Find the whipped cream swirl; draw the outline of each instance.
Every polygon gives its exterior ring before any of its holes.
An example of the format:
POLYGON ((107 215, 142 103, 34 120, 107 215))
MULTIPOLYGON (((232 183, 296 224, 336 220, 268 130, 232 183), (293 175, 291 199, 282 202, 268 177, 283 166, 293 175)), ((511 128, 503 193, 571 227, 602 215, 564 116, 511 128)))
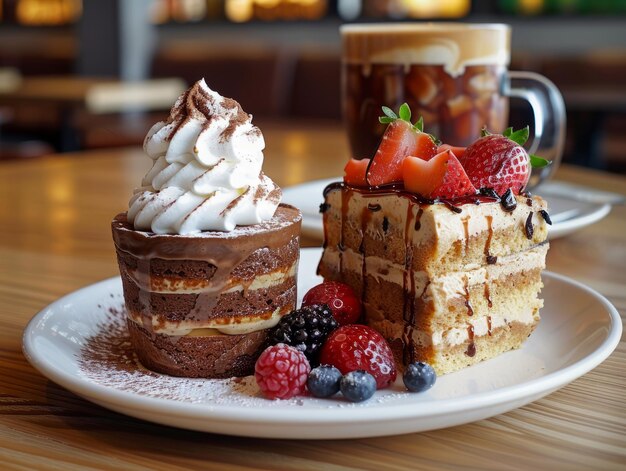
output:
POLYGON ((251 118, 235 100, 223 97, 209 88, 201 79, 177 99, 166 121, 156 123, 149 131, 144 142, 144 150, 154 162, 152 167, 129 202, 128 220, 136 230, 152 231, 157 234, 188 234, 206 230, 231 231, 238 225, 253 225, 272 218, 282 196, 281 190, 262 172, 264 141, 261 131, 251 123, 251 118))

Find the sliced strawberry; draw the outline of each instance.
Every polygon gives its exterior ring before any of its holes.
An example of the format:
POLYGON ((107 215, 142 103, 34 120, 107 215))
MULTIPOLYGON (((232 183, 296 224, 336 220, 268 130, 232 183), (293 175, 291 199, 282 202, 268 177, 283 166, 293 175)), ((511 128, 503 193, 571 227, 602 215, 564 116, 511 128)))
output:
POLYGON ((417 156, 427 160, 436 155, 437 148, 432 138, 429 134, 422 132, 422 122, 421 118, 414 126, 410 121, 411 114, 408 105, 404 104, 399 109, 399 117, 387 108, 382 108, 387 116, 380 118, 381 123, 389 124, 379 145, 378 149, 367 170, 366 179, 369 185, 375 186, 402 181, 402 161, 407 155, 417 156))
POLYGON ((439 155, 427 161, 418 157, 414 157, 410 156, 405 158, 402 164, 404 186, 407 191, 425 196, 429 196, 442 182, 446 167, 439 155))
POLYGON ((344 182, 350 185, 355 186, 367 186, 366 177, 366 173, 368 166, 370 162, 370 159, 361 159, 363 160, 350 159, 344 168, 344 182))
POLYGON ((448 150, 438 154, 428 161, 414 157, 407 157, 403 163, 403 178, 405 188, 410 191, 431 198, 453 198, 477 193, 476 189, 472 184, 460 163, 452 151, 448 150))
POLYGON ((460 160, 469 178, 476 188, 491 188, 501 195, 510 188, 514 194, 518 194, 527 184, 530 174, 530 158, 526 151, 521 145, 502 135, 490 134, 479 139, 466 148, 466 152, 460 160))
POLYGON ((454 153, 457 158, 457 159, 461 160, 462 159, 466 149, 466 147, 460 147, 454 146, 447 144, 441 144, 437 149, 438 154, 445 151, 450 150, 454 153))

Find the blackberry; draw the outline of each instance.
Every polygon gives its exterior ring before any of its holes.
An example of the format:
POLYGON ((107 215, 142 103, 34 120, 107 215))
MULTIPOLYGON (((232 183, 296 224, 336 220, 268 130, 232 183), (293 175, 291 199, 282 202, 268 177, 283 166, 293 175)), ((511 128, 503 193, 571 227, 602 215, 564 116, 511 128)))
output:
POLYGON ((303 352, 308 359, 314 364, 316 364, 319 350, 327 337, 338 325, 329 308, 326 304, 315 304, 293 311, 281 319, 273 331, 271 336, 273 343, 284 343, 292 346, 303 352))

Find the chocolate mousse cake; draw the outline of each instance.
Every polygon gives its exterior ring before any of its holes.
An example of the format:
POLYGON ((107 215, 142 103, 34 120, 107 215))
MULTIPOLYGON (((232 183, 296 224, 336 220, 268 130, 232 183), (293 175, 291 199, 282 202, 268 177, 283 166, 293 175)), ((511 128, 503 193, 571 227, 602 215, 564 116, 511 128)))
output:
POLYGON ((352 286, 362 298, 366 323, 381 332, 390 343, 399 366, 421 361, 431 364, 438 374, 449 373, 519 347, 537 326, 542 300, 537 297, 542 286, 541 271, 545 266, 547 227, 543 214, 547 204, 539 197, 518 196, 505 208, 498 197, 478 196, 462 200, 433 203, 407 191, 388 189, 373 190, 354 187, 339 182, 326 188, 322 209, 325 235, 324 250, 318 271, 325 279, 343 281, 352 286))
POLYGON ((118 214, 111 223, 122 281, 130 337, 139 360, 148 369, 175 376, 221 378, 249 375, 266 342, 267 332, 295 307, 301 214, 296 208, 280 203, 281 191, 262 171, 264 141, 260 130, 251 124, 251 116, 245 113, 238 103, 214 92, 201 80, 178 99, 166 121, 155 124, 146 137, 143 148, 154 163, 130 202, 128 212, 118 214))

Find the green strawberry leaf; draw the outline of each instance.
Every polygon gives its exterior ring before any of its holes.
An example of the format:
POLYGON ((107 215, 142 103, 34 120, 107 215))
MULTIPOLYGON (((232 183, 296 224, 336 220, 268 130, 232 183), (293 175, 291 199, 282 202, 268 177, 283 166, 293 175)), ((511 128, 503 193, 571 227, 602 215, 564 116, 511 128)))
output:
POLYGON ((507 137, 507 138, 511 136, 513 133, 513 127, 509 127, 503 132, 503 136, 507 137))
POLYGON ((548 166, 552 164, 552 162, 536 155, 531 154, 529 155, 530 159, 531 167, 534 168, 543 168, 548 166))
POLYGON ((411 111, 409 106, 407 103, 403 103, 400 107, 398 112, 400 119, 401 119, 410 123, 411 115, 411 111))
POLYGON ((528 139, 529 135, 529 126, 525 127, 517 131, 513 131, 512 128, 508 128, 503 135, 516 143, 521 146, 525 144, 528 139))
POLYGON ((388 117, 393 119, 397 119, 398 117, 393 110, 385 106, 382 106, 382 110, 384 114, 388 117))
POLYGON ((423 132, 423 128, 424 126, 423 122, 423 118, 421 115, 417 122, 413 125, 414 128, 420 132, 423 132))
POLYGON ((386 116, 382 116, 380 117, 379 118, 379 122, 382 124, 389 124, 395 121, 397 119, 386 116))

